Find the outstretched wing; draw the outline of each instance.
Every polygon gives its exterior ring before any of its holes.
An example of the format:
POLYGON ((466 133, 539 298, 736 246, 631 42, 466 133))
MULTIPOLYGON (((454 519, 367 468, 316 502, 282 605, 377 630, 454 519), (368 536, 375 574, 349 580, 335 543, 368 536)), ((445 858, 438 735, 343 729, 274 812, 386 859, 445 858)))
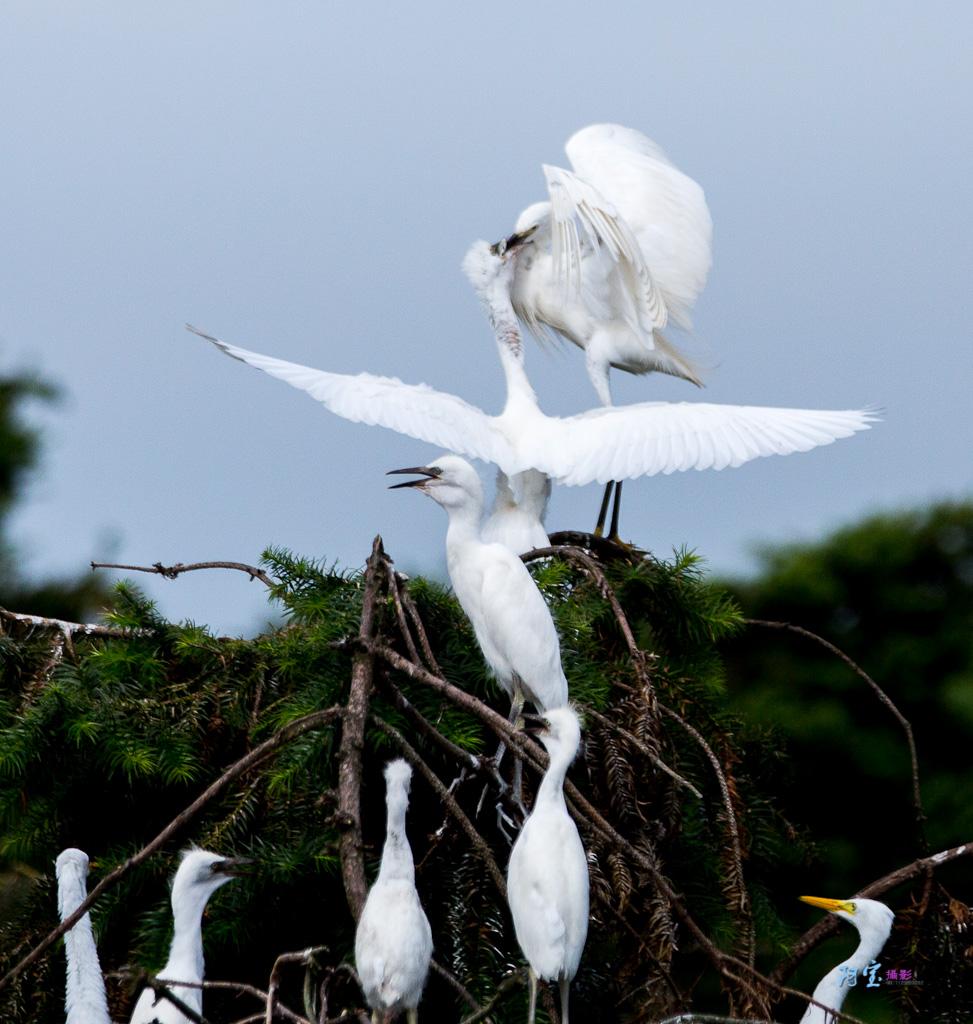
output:
POLYGON ((760 456, 806 451, 868 428, 879 417, 869 410, 814 410, 693 403, 642 403, 634 405, 600 408, 569 418, 544 420, 530 453, 529 462, 565 485, 578 485, 688 470, 733 468, 760 456))
POLYGON ((605 252, 614 264, 615 279, 613 293, 622 304, 621 313, 631 328, 651 342, 653 329, 662 329, 668 321, 665 300, 644 258, 637 239, 613 204, 588 182, 567 170, 545 164, 543 168, 551 201, 552 235, 552 254, 555 278, 565 290, 582 291, 583 244, 585 240, 595 252, 605 252))
POLYGON ((508 443, 494 425, 493 418, 456 396, 438 391, 424 384, 408 385, 396 378, 382 377, 364 373, 356 375, 330 373, 247 350, 225 342, 187 325, 189 330, 211 342, 228 355, 308 393, 335 414, 351 421, 381 426, 454 452, 502 465, 511 465, 512 457, 508 443))
POLYGON ((689 311, 705 285, 711 262, 712 221, 701 186, 674 166, 660 147, 638 131, 615 124, 594 124, 576 132, 565 146, 566 152, 577 175, 590 184, 613 207, 638 242, 643 259, 673 321, 683 327, 690 327, 689 311))

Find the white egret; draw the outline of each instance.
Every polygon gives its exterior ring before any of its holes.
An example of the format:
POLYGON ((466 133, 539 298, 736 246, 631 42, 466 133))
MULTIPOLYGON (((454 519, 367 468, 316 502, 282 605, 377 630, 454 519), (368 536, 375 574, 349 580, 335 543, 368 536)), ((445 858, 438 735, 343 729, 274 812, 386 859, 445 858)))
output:
POLYGON ((529 723, 528 730, 537 732, 548 752, 550 759, 533 807, 511 851, 507 874, 508 898, 517 939, 529 966, 529 1024, 534 1024, 538 978, 559 982, 562 1023, 569 1024, 569 986, 576 973, 587 935, 589 903, 589 877, 585 852, 576 825, 568 813, 563 792, 564 777, 579 748, 581 731, 577 716, 571 707, 553 709, 540 716, 538 727, 529 723))
MULTIPOLYGON (((558 334, 584 350, 588 374, 602 405, 611 406, 610 367, 638 375, 659 371, 702 385, 694 366, 661 333, 670 321, 687 330, 691 325, 689 312, 705 284, 711 262, 712 223, 702 187, 675 167, 657 145, 640 132, 615 124, 594 124, 574 133, 564 148, 574 171, 543 165, 550 201, 531 204, 517 219, 515 233, 529 237, 524 253, 517 260, 512 285, 512 303, 517 314, 538 339, 558 334)), ((603 531, 612 484, 607 485, 595 533, 603 531)), ((617 483, 611 535, 616 536, 621 482, 617 483)))
POLYGON ((693 366, 667 342, 660 332, 670 321, 687 330, 691 325, 689 312, 704 285, 710 268, 712 223, 702 188, 673 165, 659 147, 640 132, 615 124, 593 124, 575 133, 564 147, 574 171, 543 165, 550 201, 531 204, 516 220, 515 235, 529 235, 529 245, 518 260, 512 282, 513 308, 532 332, 543 338, 548 328, 585 350, 587 370, 602 405, 611 405, 609 374, 611 366, 639 375, 657 370, 701 384, 693 366))
POLYGON ((471 623, 487 664, 512 701, 510 720, 515 723, 527 698, 541 711, 566 705, 568 696, 567 684, 561 664, 559 639, 548 606, 522 560, 507 547, 499 543, 486 543, 480 535, 483 508, 483 492, 480 477, 468 462, 456 455, 444 454, 426 466, 392 470, 392 474, 420 474, 420 478, 395 485, 393 489, 414 488, 425 493, 445 509, 449 518, 446 540, 447 568, 455 595, 471 623))
MULTIPOLYGON (((104 981, 100 966, 89 914, 85 913, 64 936, 66 963, 66 989, 65 1000, 66 1024, 110 1024, 104 981)), ((55 861, 58 886, 58 907, 60 919, 64 921, 83 903, 87 895, 86 882, 90 858, 82 851, 75 848, 66 848, 55 861)))
POLYGON ((550 542, 544 524, 547 508, 551 493, 551 480, 544 474, 535 470, 528 470, 509 479, 501 470, 497 470, 496 493, 493 507, 483 526, 481 536, 485 542, 501 543, 515 554, 520 555, 537 548, 548 547, 550 542))
MULTIPOLYGON (((826 974, 814 989, 812 999, 839 1012, 850 987, 877 956, 886 943, 892 928, 894 913, 889 907, 878 901, 856 897, 848 900, 801 896, 802 901, 829 911, 838 917, 851 923, 860 934, 860 944, 849 957, 826 974)), ((809 1004, 800 1024, 834 1024, 836 1017, 819 1007, 809 1004)))
MULTIPOLYGON (((185 987, 175 982, 202 983, 204 976, 204 963, 201 926, 203 912, 209 899, 216 890, 240 873, 248 862, 241 859, 232 859, 201 849, 193 848, 184 852, 172 884, 171 901, 174 923, 174 933, 167 962, 157 976, 160 982, 173 982, 167 989, 197 1014, 202 1012, 202 990, 197 987, 185 987)), ((146 986, 137 1002, 131 1018, 131 1024, 189 1024, 189 1018, 172 1003, 146 986)))
POLYGON ((386 837, 378 876, 370 891, 358 922, 355 941, 355 962, 374 1024, 385 1024, 405 1009, 409 1024, 417 1024, 417 1009, 426 980, 433 950, 431 929, 416 890, 413 856, 405 828, 412 768, 400 759, 388 763, 385 769, 387 816, 386 837))
POLYGON ((353 421, 379 425, 444 448, 496 464, 509 477, 533 468, 568 486, 612 481, 684 470, 735 467, 760 456, 805 451, 868 428, 875 415, 863 410, 826 411, 691 403, 646 402, 627 406, 599 408, 566 418, 546 416, 540 409, 524 369, 521 336, 510 299, 510 276, 521 243, 515 242, 504 249, 477 241, 468 253, 463 266, 485 304, 492 320, 507 386, 507 399, 502 413, 492 417, 459 398, 423 385, 408 385, 395 378, 329 373, 243 349, 191 328, 227 354, 308 393, 336 414, 353 421))

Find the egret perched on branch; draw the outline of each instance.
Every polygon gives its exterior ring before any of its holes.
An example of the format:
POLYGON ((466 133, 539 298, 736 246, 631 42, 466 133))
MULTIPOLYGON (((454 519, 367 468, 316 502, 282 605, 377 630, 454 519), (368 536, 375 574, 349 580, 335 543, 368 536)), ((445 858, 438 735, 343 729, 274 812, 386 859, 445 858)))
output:
POLYGON ((536 470, 528 470, 509 479, 501 470, 497 470, 495 503, 482 529, 482 540, 502 544, 515 554, 520 555, 537 548, 548 547, 550 542, 544 526, 547 508, 551 493, 551 482, 549 477, 536 470))
POLYGON ((562 1024, 569 1023, 569 988, 578 968, 587 933, 589 904, 589 879, 586 855, 576 826, 567 809, 562 788, 566 773, 577 752, 581 736, 578 718, 572 707, 553 709, 528 724, 526 729, 537 733, 549 753, 549 764, 539 788, 535 804, 512 849, 507 874, 508 898, 517 939, 529 966, 529 1024, 534 1024, 538 978, 559 981, 562 1024))
POLYGON ((426 980, 432 954, 431 929, 416 892, 413 857, 405 829, 405 823, 412 769, 403 759, 388 762, 385 770, 387 815, 386 837, 378 876, 369 893, 358 923, 355 942, 355 963, 367 1001, 373 1011, 372 1024, 384 1024, 405 1009, 409 1024, 416 1024, 418 1006, 426 980))
POLYGON ((472 466, 458 455, 444 454, 426 466, 392 470, 391 474, 419 474, 421 478, 394 485, 393 489, 412 488, 422 491, 443 507, 450 518, 446 538, 447 567, 455 595, 471 623, 487 664, 511 699, 510 721, 516 722, 527 698, 541 711, 565 705, 568 697, 567 684, 561 664, 559 639, 548 606, 523 562, 507 546, 482 540, 480 523, 483 512, 483 493, 480 478, 472 466))
MULTIPOLYGON (((584 349, 588 374, 602 405, 612 405, 609 376, 611 366, 637 375, 659 371, 702 385, 694 366, 661 333, 669 322, 688 330, 691 326, 689 312, 705 284, 711 262, 712 223, 702 188, 674 166, 660 148, 640 132, 615 124, 593 124, 575 133, 564 147, 574 172, 544 164, 543 168, 550 201, 534 203, 519 215, 514 234, 530 236, 526 248, 517 261, 512 284, 513 308, 532 333, 542 340, 553 332, 584 349)), ((611 483, 606 489, 596 533, 601 533, 610 497, 611 483)), ((621 486, 618 482, 612 533, 614 537, 621 486)))
MULTIPOLYGON (((89 914, 85 913, 64 936, 67 973, 65 1001, 66 1024, 110 1024, 104 982, 100 966, 89 914)), ((66 848, 55 861, 58 886, 58 907, 60 919, 64 921, 83 903, 87 895, 86 882, 90 858, 82 851, 75 848, 66 848)))
POLYGON ((229 355, 306 392, 342 418, 382 426, 456 452, 496 464, 509 477, 533 468, 566 485, 582 485, 692 469, 724 469, 766 455, 805 451, 868 428, 875 415, 861 410, 830 411, 690 403, 651 402, 593 410, 566 418, 546 416, 540 409, 524 369, 522 339, 510 298, 511 274, 525 238, 515 238, 491 247, 484 241, 472 245, 463 266, 485 305, 492 321, 507 386, 507 401, 501 414, 492 417, 459 398, 423 385, 408 385, 395 378, 329 373, 240 348, 189 327, 229 355))
MULTIPOLYGON (((174 923, 174 932, 168 960, 157 976, 160 982, 174 982, 167 989, 199 1015, 202 1009, 202 988, 181 986, 175 982, 202 983, 204 976, 204 965, 201 922, 203 912, 210 897, 219 888, 244 870, 249 861, 229 858, 201 849, 193 848, 184 852, 172 884, 171 900, 174 923)), ((146 986, 137 1002, 131 1018, 131 1024, 189 1024, 189 1018, 173 1004, 146 986)))
MULTIPOLYGON (((883 903, 871 899, 855 898, 847 900, 801 896, 802 901, 829 911, 838 917, 851 923, 859 931, 860 943, 851 956, 827 973, 813 990, 812 999, 839 1012, 850 986, 872 962, 884 946, 890 934, 894 918, 894 912, 883 903)), ((819 1007, 809 1004, 800 1024, 834 1024, 836 1017, 819 1007)))

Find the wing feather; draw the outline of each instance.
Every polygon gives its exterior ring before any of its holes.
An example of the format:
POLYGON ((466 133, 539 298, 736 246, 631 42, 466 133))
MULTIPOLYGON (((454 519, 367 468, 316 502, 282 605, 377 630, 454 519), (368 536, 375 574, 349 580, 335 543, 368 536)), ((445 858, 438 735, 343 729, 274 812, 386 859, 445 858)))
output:
POLYGON ((187 325, 191 331, 211 342, 226 354, 306 392, 338 416, 356 422, 382 426, 448 450, 504 466, 512 465, 513 459, 509 444, 495 426, 493 418, 458 397, 434 389, 424 384, 409 385, 396 378, 377 376, 365 373, 354 375, 330 373, 244 349, 215 338, 187 325))
POLYGON ((582 234, 592 249, 603 248, 611 258, 623 283, 621 289, 632 295, 635 308, 625 316, 630 327, 639 334, 648 334, 647 341, 651 345, 651 331, 666 326, 668 315, 665 301, 644 258, 638 240, 613 206, 590 183, 562 168, 544 164, 543 168, 551 202, 553 262, 556 276, 563 289, 579 292, 581 287, 582 234))
POLYGON ((531 446, 528 461, 563 484, 578 485, 680 471, 734 467, 761 456, 806 451, 866 429, 878 418, 869 410, 811 410, 698 403, 643 403, 635 405, 596 409, 567 419, 545 420, 531 446))
POLYGON ((681 327, 690 327, 689 311, 705 285, 711 263, 712 222, 702 187, 674 166, 660 147, 638 131, 614 124, 594 124, 578 131, 564 147, 575 173, 595 190, 637 241, 644 261, 672 319, 681 327))

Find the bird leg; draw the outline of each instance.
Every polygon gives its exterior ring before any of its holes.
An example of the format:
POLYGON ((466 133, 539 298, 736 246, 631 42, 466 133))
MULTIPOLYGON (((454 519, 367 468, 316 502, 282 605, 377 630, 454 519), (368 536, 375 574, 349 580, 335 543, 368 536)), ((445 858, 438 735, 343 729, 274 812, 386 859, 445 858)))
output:
POLYGON ((408 1008, 406 1016, 407 1024, 418 1024, 418 1015, 417 1008, 408 1008))
POLYGON ((569 1001, 570 979, 563 977, 559 980, 561 1015, 561 1024, 569 1024, 569 1001))
MULTIPOLYGON (((515 730, 522 730, 524 725, 522 714, 525 701, 525 695, 519 679, 515 677, 513 683, 513 694, 508 720, 515 730)), ((522 816, 527 817, 522 797, 522 773, 523 767, 521 759, 515 756, 515 763, 512 781, 513 799, 522 816)), ((496 805, 498 827, 508 840, 510 839, 505 830, 504 825, 516 829, 517 823, 503 810, 502 799, 508 789, 501 779, 500 798, 496 805)), ((505 742, 501 742, 494 757, 494 767, 498 770, 507 748, 505 742)), ((481 794, 476 813, 480 814, 487 792, 488 784, 481 794)))
POLYGON ((535 1024, 538 983, 538 978, 532 967, 529 967, 528 978, 529 996, 528 1019, 528 1024, 535 1024))
POLYGON ((615 494, 611 522, 610 532, 607 539, 612 542, 618 542, 618 528, 622 487, 622 481, 615 481, 615 494))
POLYGON ((609 504, 611 497, 614 481, 609 481, 605 488, 594 533, 598 538, 603 536, 605 524, 607 517, 609 504))

